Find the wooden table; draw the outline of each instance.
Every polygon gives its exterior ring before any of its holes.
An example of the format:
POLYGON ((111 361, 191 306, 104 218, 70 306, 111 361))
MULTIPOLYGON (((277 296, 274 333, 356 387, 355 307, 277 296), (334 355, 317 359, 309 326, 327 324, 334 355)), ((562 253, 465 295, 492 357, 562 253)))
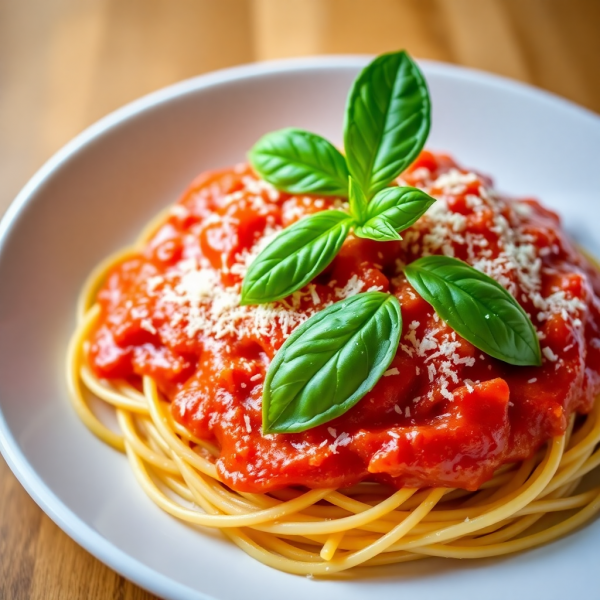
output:
MULTIPOLYGON (((491 71, 545 88, 600 113, 600 1, 594 0, 86 0, 0 0, 0 212, 4 211, 21 186, 50 155, 90 123, 136 97, 186 77, 236 64, 279 57, 333 53, 376 53, 406 47, 414 56, 456 63, 491 71)), ((0 598, 65 599, 78 598, 145 599, 153 597, 113 572, 74 543, 40 511, 0 458, 0 598)))

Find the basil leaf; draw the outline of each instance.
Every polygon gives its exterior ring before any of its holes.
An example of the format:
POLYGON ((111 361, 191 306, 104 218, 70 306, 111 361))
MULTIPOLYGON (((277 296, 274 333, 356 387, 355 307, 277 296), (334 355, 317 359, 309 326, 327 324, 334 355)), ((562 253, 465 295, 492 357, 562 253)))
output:
POLYGON ((279 350, 269 368, 263 390, 263 431, 283 433, 303 431, 329 421, 343 414, 358 402, 379 380, 396 354, 402 328, 401 310, 398 300, 392 295, 379 292, 366 292, 337 303, 316 314, 294 331, 279 350))
POLYGON ((285 297, 304 286, 328 266, 338 252, 350 230, 352 219, 345 213, 335 210, 327 210, 309 216, 295 223, 281 232, 259 255, 251 264, 243 280, 241 299, 242 305, 268 303, 285 297))
POLYGON ((298 129, 288 128, 267 134, 256 143, 249 154, 250 163, 261 177, 279 189, 296 194, 315 194, 327 196, 348 196, 348 172, 344 156, 327 140, 315 134, 298 129))
POLYGON ((515 365, 541 365, 541 353, 538 337, 531 321, 523 309, 504 287, 493 279, 460 260, 444 256, 427 256, 409 264, 405 269, 406 276, 411 284, 426 301, 431 304, 440 317, 461 336, 479 349, 500 360, 515 365))
POLYGON ((358 223, 363 223, 367 217, 367 200, 360 186, 349 176, 349 199, 350 213, 358 223))
POLYGON ((354 232, 356 236, 379 241, 386 241, 401 240, 402 238, 388 219, 384 216, 371 218, 368 222, 361 226, 355 227, 354 232))
POLYGON ((351 88, 347 103, 344 130, 344 142, 348 169, 369 198, 385 187, 413 161, 424 146, 430 127, 430 100, 425 80, 419 69, 405 51, 380 55, 361 72, 351 88))
POLYGON ((360 237, 383 241, 387 240, 402 239, 400 235, 392 233, 401 231, 411 226, 422 216, 435 201, 432 197, 418 189, 410 187, 395 187, 386 188, 377 193, 368 205, 366 222, 362 226, 355 229, 355 234, 360 237))
POLYGON ((411 187, 399 187, 395 186, 384 189, 377 193, 368 205, 367 218, 369 220, 378 217, 384 216, 393 226, 397 231, 401 231, 409 227, 417 221, 428 209, 436 200, 419 189, 411 187))

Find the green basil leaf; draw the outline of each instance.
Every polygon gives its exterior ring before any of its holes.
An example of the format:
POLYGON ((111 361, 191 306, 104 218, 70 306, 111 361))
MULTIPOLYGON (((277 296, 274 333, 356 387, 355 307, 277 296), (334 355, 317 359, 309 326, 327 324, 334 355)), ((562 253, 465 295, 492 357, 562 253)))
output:
POLYGON ((355 227, 354 232, 356 236, 363 238, 372 239, 378 241, 386 241, 401 240, 402 238, 393 225, 385 216, 379 216, 368 220, 364 225, 355 227))
POLYGON ((427 256, 409 264, 405 269, 406 276, 413 287, 433 307, 440 317, 462 337, 484 352, 500 360, 515 365, 541 365, 542 360, 539 341, 533 324, 523 309, 504 287, 493 279, 460 260, 444 256, 427 256))
POLYGON ((326 268, 337 254, 349 232, 353 221, 346 213, 335 210, 327 210, 309 216, 295 223, 281 232, 259 255, 251 264, 244 278, 241 296, 241 304, 261 304, 281 299, 300 289, 326 268))
POLYGON ((346 110, 344 130, 344 142, 348 169, 369 198, 385 187, 413 161, 424 146, 430 127, 430 100, 425 80, 419 69, 405 51, 380 55, 363 70, 355 81, 349 95, 346 110))
POLYGON ((371 219, 383 216, 391 223, 396 231, 401 231, 413 225, 429 208, 436 200, 419 189, 411 187, 400 187, 394 186, 382 190, 376 194, 368 205, 367 216, 367 222, 371 219))
POLYGON ((269 368, 263 390, 263 431, 282 433, 300 432, 327 422, 343 414, 358 402, 379 380, 396 354, 402 328, 401 310, 398 300, 392 295, 379 292, 366 292, 337 303, 316 314, 294 331, 279 350, 269 368))
POLYGON ((348 196, 348 172, 344 156, 327 140, 315 134, 298 129, 288 128, 267 134, 256 143, 249 154, 250 163, 261 177, 279 189, 296 194, 315 194, 327 196, 348 196))
POLYGON ((359 227, 355 228, 355 235, 362 237, 382 241, 402 239, 398 232, 408 228, 420 218, 435 201, 432 197, 418 189, 410 187, 394 187, 384 189, 377 193, 368 205, 366 221, 359 227))
POLYGON ((349 199, 350 213, 359 224, 363 223, 367 217, 367 207, 368 203, 363 191, 357 183, 349 176, 349 199))

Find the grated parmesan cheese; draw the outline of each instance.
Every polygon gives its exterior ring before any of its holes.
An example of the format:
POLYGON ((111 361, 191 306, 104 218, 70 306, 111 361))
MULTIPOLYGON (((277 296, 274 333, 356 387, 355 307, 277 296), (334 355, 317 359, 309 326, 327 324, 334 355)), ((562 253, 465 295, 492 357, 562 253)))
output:
POLYGON ((344 287, 335 287, 334 290, 337 298, 342 299, 350 297, 355 295, 361 292, 364 286, 364 282, 360 280, 356 274, 353 274, 344 287))
POLYGON ((152 322, 149 318, 142 318, 140 322, 140 327, 145 330, 155 335, 157 334, 157 331, 152 322))
POLYGON ((251 433, 252 431, 252 429, 250 421, 250 417, 246 414, 243 415, 244 420, 247 433, 251 433))
POLYGON ((333 443, 329 445, 329 448, 332 453, 337 454, 337 448, 346 446, 351 443, 351 438, 348 433, 344 432, 337 436, 333 443))

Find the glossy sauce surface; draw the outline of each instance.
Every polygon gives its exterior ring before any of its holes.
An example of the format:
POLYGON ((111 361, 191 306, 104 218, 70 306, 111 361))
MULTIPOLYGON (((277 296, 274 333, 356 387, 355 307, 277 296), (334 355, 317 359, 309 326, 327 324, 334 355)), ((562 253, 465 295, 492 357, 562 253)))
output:
POLYGON ((102 315, 90 343, 89 362, 96 374, 107 379, 126 379, 138 386, 140 376, 151 375, 170 402, 174 417, 199 437, 215 442, 222 452, 216 464, 223 481, 239 491, 263 492, 291 485, 340 488, 367 479, 399 486, 444 486, 477 489, 501 464, 530 457, 547 439, 563 432, 572 411, 588 412, 600 387, 600 278, 562 232, 558 217, 532 200, 511 201, 496 194, 488 178, 460 169, 450 157, 424 152, 398 183, 421 187, 439 200, 398 242, 375 242, 350 236, 331 265, 307 287, 279 303, 258 307, 239 307, 239 289, 249 263, 277 232, 310 212, 345 207, 341 199, 290 196, 257 179, 247 166, 201 175, 174 206, 140 253, 114 267, 98 295, 102 315), (342 417, 303 433, 261 435, 261 392, 269 361, 293 329, 317 311, 352 294, 374 289, 390 292, 400 299, 404 323, 401 343, 393 363, 374 389, 342 417), (415 292, 402 274, 402 266, 425 254, 446 254, 463 259, 501 282, 526 309, 538 331, 545 361, 541 367, 515 367, 488 357, 453 332, 415 292))

